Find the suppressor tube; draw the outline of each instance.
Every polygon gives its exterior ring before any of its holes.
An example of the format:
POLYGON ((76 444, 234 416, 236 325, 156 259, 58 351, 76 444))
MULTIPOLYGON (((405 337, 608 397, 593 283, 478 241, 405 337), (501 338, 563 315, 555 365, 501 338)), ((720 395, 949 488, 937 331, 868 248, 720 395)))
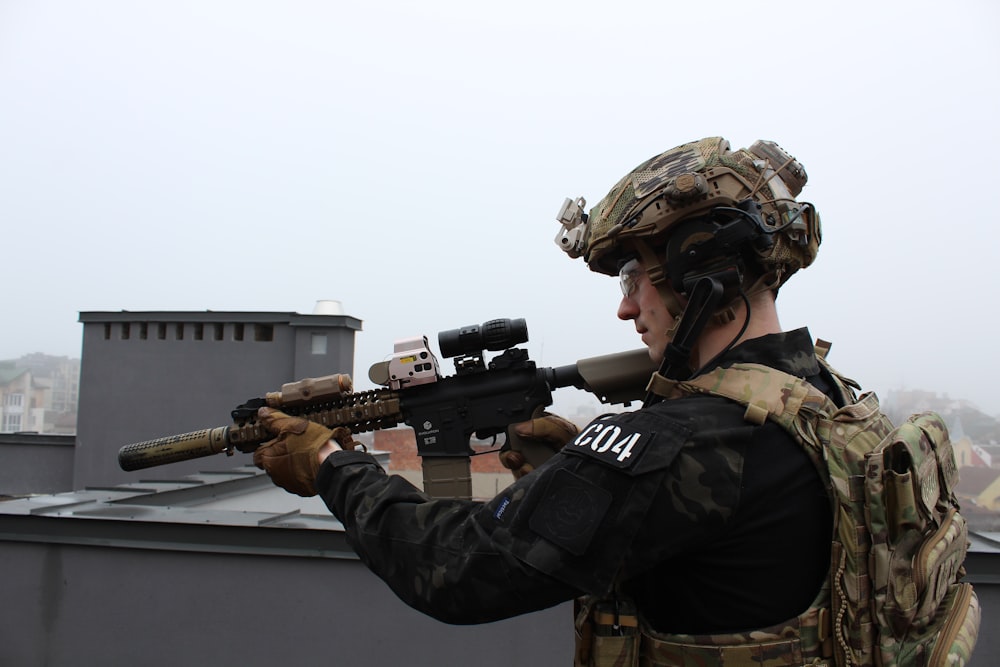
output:
POLYGON ((229 427, 217 427, 135 443, 119 449, 118 459, 121 470, 131 471, 213 455, 226 451, 231 448, 228 437, 229 427))

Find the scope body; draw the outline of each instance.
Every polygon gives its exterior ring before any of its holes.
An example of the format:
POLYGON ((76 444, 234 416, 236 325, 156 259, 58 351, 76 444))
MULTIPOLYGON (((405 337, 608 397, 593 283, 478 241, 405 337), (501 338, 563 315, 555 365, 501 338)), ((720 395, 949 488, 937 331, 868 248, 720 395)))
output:
POLYGON ((440 332, 438 336, 439 349, 444 358, 481 354, 483 350, 495 351, 506 350, 529 340, 525 318, 514 319, 504 318, 487 321, 480 325, 473 325, 440 332))

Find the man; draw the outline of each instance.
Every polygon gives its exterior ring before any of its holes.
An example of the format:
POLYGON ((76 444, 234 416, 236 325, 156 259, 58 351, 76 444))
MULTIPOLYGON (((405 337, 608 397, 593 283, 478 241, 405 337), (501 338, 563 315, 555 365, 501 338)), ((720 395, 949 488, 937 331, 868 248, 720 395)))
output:
MULTIPOLYGON (((518 426, 519 433, 562 446, 542 467, 522 476, 516 455, 505 460, 520 478, 489 502, 432 499, 397 476, 387 476, 367 453, 341 450, 351 437, 263 408, 260 419, 278 438, 257 450, 254 459, 280 485, 303 496, 318 493, 341 522, 361 559, 409 605, 447 623, 481 623, 540 609, 571 599, 583 599, 577 630, 586 635, 591 611, 610 601, 614 627, 634 604, 641 618, 641 634, 671 643, 681 635, 707 636, 710 644, 722 635, 783 626, 814 607, 828 570, 832 516, 824 480, 800 444, 773 422, 748 423, 744 406, 720 397, 676 391, 680 381, 740 362, 761 364, 805 379, 841 405, 848 399, 839 381, 818 362, 807 330, 781 332, 774 297, 789 275, 813 261, 820 241, 819 219, 810 205, 795 201, 807 178, 801 165, 770 141, 733 152, 722 138, 710 138, 684 145, 650 159, 631 172, 586 216, 583 199, 564 205, 559 245, 573 257, 583 257, 592 270, 620 277, 623 293, 617 317, 632 321, 654 361, 662 364, 642 410, 598 418, 576 437, 562 419, 546 417, 518 426)), ((601 663, 588 646, 581 647, 577 661, 601 663)))

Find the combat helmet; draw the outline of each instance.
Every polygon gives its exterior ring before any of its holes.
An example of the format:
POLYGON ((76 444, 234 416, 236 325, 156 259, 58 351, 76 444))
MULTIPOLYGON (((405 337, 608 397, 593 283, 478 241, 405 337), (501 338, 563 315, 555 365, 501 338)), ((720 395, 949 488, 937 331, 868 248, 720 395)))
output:
MULTIPOLYGON (((759 288, 778 288, 798 269, 808 266, 815 259, 821 239, 820 219, 811 204, 795 201, 808 179, 803 165, 772 141, 757 141, 747 149, 731 150, 729 142, 717 136, 681 145, 645 161, 622 178, 588 214, 584 214, 585 199, 566 200, 557 218, 562 225, 555 242, 572 257, 583 257, 591 270, 615 276, 625 258, 639 256, 655 284, 663 267, 678 269, 677 278, 717 251, 738 251, 759 288), (713 249, 693 253, 714 232, 736 217, 755 221, 745 238, 711 244, 713 249), (671 257, 668 239, 674 237, 671 257), (683 230, 685 239, 675 238, 683 230)), ((684 294, 684 285, 675 283, 674 290, 684 294)))
POLYGON ((674 320, 659 373, 672 380, 687 378, 693 370, 688 365, 694 345, 710 318, 722 323, 734 320, 739 299, 746 305, 745 322, 750 323, 750 295, 766 290, 777 290, 794 272, 814 262, 821 239, 820 219, 811 204, 796 200, 808 178, 802 165, 772 141, 756 141, 750 148, 732 151, 729 142, 717 136, 679 146, 645 161, 621 179, 589 213, 584 213, 585 199, 566 200, 557 217, 562 226, 555 240, 571 257, 583 257, 591 270, 609 275, 630 273, 634 261, 646 272, 674 320))

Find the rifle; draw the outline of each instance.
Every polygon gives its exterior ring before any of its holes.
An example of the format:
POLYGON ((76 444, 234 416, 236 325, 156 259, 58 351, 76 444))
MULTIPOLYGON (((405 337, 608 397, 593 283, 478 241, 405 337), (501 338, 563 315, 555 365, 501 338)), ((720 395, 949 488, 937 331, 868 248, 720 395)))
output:
POLYGON ((574 364, 555 368, 537 368, 524 349, 513 347, 528 340, 525 319, 499 319, 438 333, 439 349, 445 358, 454 357, 455 375, 444 377, 425 336, 396 341, 392 359, 372 365, 368 377, 382 389, 354 392, 350 375, 336 374, 283 384, 280 391, 249 400, 230 412, 235 424, 140 442, 121 447, 118 458, 121 469, 131 471, 222 453, 250 452, 274 437, 257 422, 257 410, 265 405, 330 427, 346 426, 355 434, 406 424, 414 429, 423 471, 425 492, 436 497, 471 497, 470 456, 474 454, 469 442, 473 434, 481 441, 506 432, 508 445, 524 454, 529 463, 540 465, 552 452, 516 438, 508 426, 537 416, 552 403, 552 389, 571 386, 593 393, 603 403, 629 404, 633 400, 642 400, 648 380, 655 368, 644 349, 583 359, 574 364), (504 350, 487 363, 483 352, 504 350))

